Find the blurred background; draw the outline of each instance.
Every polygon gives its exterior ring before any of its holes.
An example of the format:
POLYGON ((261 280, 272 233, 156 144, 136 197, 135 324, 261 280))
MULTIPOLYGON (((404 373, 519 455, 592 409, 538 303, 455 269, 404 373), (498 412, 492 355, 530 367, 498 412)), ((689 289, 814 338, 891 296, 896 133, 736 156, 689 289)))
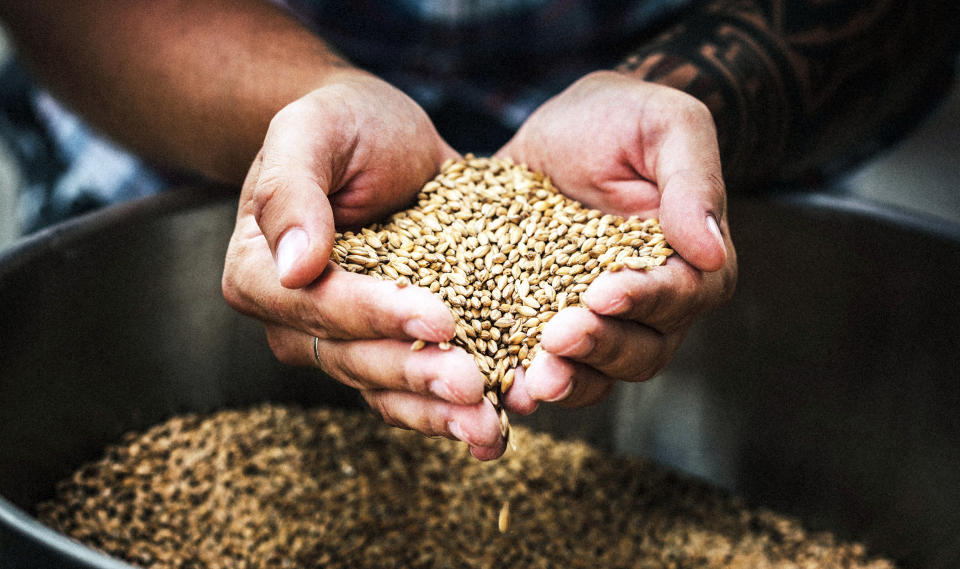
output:
MULTIPOLYGON (((931 114, 927 115, 910 135, 846 176, 834 191, 851 194, 869 200, 960 223, 960 86, 955 85, 950 93, 931 114)), ((11 159, 10 149, 0 139, 0 248, 7 246, 21 234, 18 222, 18 190, 21 180, 11 159)), ((12 55, 10 46, 0 29, 0 67, 12 55)))
MULTIPOLYGON (((16 198, 19 181, 8 149, 2 139, 0 139, 0 249, 12 241, 19 233, 16 217, 16 198)), ((2 29, 0 29, 0 67, 5 64, 10 55, 10 49, 2 29)))

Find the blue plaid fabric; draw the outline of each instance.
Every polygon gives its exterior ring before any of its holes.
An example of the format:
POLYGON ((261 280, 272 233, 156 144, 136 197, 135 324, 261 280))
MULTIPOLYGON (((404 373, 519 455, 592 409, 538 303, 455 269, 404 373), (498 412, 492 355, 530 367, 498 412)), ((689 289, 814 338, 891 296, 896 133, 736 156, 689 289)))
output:
MULTIPOLYGON (((482 154, 496 151, 541 103, 590 70, 611 67, 653 30, 667 22, 690 0, 650 0, 634 2, 595 0, 358 0, 349 2, 321 0, 276 0, 354 63, 377 74, 409 94, 428 111, 441 134, 459 151, 482 154)), ((26 232, 105 204, 152 194, 169 185, 172 181, 95 132, 29 81, 15 62, 0 73, 0 135, 7 140, 19 162, 24 183, 20 201, 20 223, 26 232)))

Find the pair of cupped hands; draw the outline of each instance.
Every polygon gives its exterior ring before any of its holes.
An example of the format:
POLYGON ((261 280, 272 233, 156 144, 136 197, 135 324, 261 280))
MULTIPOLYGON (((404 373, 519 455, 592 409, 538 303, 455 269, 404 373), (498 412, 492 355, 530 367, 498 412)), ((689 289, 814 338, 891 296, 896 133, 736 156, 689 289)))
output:
MULTIPOLYGON (((362 71, 346 70, 276 114, 242 188, 236 225, 228 250, 223 279, 224 296, 232 307, 264 322, 272 353, 285 364, 319 366, 331 377, 359 390, 370 406, 392 425, 464 441, 478 460, 498 458, 505 449, 495 409, 483 396, 483 376, 471 356, 461 349, 441 350, 434 344, 454 338, 454 317, 439 297, 418 286, 403 287, 343 270, 329 260, 336 230, 376 222, 409 205, 422 184, 435 176, 444 160, 461 156, 439 136, 426 113, 410 98, 387 83, 362 71), (409 349, 416 338, 432 344, 417 352, 409 349)), ((543 401, 568 406, 588 406, 607 397, 617 382, 648 380, 668 363, 696 319, 728 299, 736 283, 736 258, 727 223, 725 194, 716 133, 711 113, 700 101, 682 92, 610 70, 587 75, 537 109, 497 154, 548 174, 561 191, 587 206, 623 216, 658 217, 667 240, 678 254, 653 271, 615 271, 600 275, 581 297, 587 308, 571 307, 558 312, 542 330, 542 351, 525 372, 519 369, 504 402, 509 411, 528 415, 543 401)))

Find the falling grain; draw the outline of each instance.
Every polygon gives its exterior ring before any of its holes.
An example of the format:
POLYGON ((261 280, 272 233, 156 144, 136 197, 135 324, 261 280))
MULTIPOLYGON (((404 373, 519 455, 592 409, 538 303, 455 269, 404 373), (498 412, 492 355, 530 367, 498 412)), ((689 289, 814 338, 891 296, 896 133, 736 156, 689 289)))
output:
POLYGON ((500 510, 498 518, 498 528, 500 533, 505 533, 508 531, 510 519, 510 503, 507 499, 503 504, 500 510))

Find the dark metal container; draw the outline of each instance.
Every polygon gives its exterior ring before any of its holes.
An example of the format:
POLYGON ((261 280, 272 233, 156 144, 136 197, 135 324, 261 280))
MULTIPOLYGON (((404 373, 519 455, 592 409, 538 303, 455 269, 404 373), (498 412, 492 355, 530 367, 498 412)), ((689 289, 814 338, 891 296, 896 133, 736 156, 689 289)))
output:
MULTIPOLYGON (((545 408, 527 420, 532 426, 585 437, 612 450, 642 454, 726 486, 754 503, 802 517, 810 527, 866 542, 873 551, 890 556, 908 568, 936 569, 960 566, 960 262, 960 228, 825 194, 793 194, 732 200, 730 208, 741 268, 737 297, 695 327, 674 363, 648 384, 623 387, 603 406, 572 412, 545 408)), ((235 213, 235 197, 214 190, 182 190, 119 206, 67 223, 26 240, 0 256, 0 568, 130 568, 40 525, 30 514, 37 502, 50 496, 54 484, 131 429, 144 428, 179 412, 211 410, 263 401, 356 405, 356 395, 312 370, 286 368, 273 361, 259 324, 236 314, 223 302, 219 287, 223 258, 235 213)))

